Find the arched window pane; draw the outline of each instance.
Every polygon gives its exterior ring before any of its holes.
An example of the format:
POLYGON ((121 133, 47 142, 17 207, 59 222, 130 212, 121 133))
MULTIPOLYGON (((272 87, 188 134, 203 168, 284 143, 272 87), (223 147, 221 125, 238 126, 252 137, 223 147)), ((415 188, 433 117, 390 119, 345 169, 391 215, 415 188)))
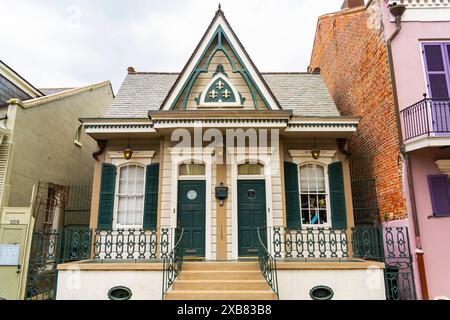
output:
POLYGON ((238 174, 241 175, 263 175, 264 173, 264 166, 261 164, 242 164, 238 166, 238 174))
POLYGON ((179 167, 179 175, 182 176, 190 176, 205 175, 205 165, 201 164, 181 164, 179 167))

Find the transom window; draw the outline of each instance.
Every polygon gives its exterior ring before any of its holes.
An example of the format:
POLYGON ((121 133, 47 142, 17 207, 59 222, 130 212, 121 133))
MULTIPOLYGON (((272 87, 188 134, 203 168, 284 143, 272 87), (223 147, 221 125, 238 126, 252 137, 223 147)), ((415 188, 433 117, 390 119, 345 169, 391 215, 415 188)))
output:
POLYGON ((327 199, 325 175, 325 170, 324 166, 315 164, 300 165, 299 176, 300 174, 300 198, 301 206, 302 224, 319 225, 328 223, 327 206, 327 199))
POLYGON ((201 176, 205 175, 205 165, 203 164, 181 164, 179 167, 179 175, 182 176, 201 176))
POLYGON ((120 167, 119 171, 118 190, 117 196, 118 198, 117 222, 119 225, 134 226, 138 226, 142 225, 143 221, 144 194, 145 174, 145 167, 134 164, 128 164, 120 167))
POLYGON ((264 173, 264 167, 263 165, 258 163, 254 164, 246 163, 247 164, 242 164, 238 166, 238 174, 241 175, 263 175, 264 173))

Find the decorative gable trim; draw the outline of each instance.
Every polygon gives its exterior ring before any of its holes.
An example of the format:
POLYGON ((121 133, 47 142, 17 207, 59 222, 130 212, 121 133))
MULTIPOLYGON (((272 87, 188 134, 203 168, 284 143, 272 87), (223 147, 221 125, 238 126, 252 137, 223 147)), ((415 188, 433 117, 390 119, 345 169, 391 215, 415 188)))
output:
POLYGON ((196 49, 181 73, 162 104, 160 110, 172 110, 179 101, 183 94, 182 109, 186 109, 187 100, 191 89, 199 75, 208 71, 209 64, 217 51, 222 51, 226 55, 232 66, 234 73, 239 72, 244 79, 248 87, 250 88, 255 109, 259 109, 256 97, 256 93, 251 90, 253 86, 264 102, 269 110, 281 110, 280 105, 271 91, 260 73, 254 64, 231 28, 222 11, 219 9, 196 49), (242 68, 237 68, 226 49, 222 44, 222 39, 225 39, 242 68), (201 62, 217 37, 218 42, 216 46, 212 51, 203 67, 199 66, 201 62))
MULTIPOLYGON (((226 106, 241 106, 240 99, 241 101, 240 95, 232 83, 225 79, 224 74, 218 72, 213 78, 205 87, 205 88, 201 94, 198 102, 199 106, 211 107, 212 106, 221 106, 219 107, 226 106), (231 101, 227 102, 225 97, 219 96, 222 94, 221 90, 217 87, 217 92, 215 91, 214 92, 209 89, 218 81, 223 81, 223 85, 230 87, 231 93, 225 92, 229 94, 228 100, 231 98, 231 101), (211 94, 213 93, 218 95, 218 102, 206 102, 207 97, 212 98, 211 94)), ((216 90, 215 87, 213 90, 216 90)))

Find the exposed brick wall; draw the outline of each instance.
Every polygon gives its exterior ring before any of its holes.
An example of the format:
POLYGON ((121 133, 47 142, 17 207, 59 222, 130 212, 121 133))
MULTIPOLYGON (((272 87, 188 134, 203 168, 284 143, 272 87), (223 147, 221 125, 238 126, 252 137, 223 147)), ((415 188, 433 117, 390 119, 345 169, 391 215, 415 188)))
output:
POLYGON ((357 177, 365 179, 375 179, 377 191, 378 204, 381 214, 393 213, 397 219, 406 216, 406 207, 403 193, 402 172, 400 158, 398 129, 396 122, 396 111, 392 88, 387 55, 387 48, 385 43, 378 1, 374 1, 367 10, 362 7, 320 17, 318 22, 315 41, 311 60, 310 69, 320 67, 322 75, 336 104, 343 115, 362 116, 357 133, 347 143, 352 154, 351 159, 351 169, 353 177, 357 177))

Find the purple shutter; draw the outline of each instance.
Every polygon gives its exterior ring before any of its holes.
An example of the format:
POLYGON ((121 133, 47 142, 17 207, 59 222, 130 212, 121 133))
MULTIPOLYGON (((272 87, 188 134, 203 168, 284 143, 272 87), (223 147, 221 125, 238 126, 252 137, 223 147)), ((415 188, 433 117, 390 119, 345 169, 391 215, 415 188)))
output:
POLYGON ((428 83, 429 94, 431 98, 444 98, 449 97, 449 77, 450 77, 448 64, 446 55, 447 47, 442 43, 434 43, 432 44, 423 44, 423 50, 425 58, 425 67, 427 75, 428 83))
POLYGON ((448 175, 432 175, 428 177, 429 187, 430 191, 433 213, 433 215, 437 216, 450 215, 450 184, 448 175))

